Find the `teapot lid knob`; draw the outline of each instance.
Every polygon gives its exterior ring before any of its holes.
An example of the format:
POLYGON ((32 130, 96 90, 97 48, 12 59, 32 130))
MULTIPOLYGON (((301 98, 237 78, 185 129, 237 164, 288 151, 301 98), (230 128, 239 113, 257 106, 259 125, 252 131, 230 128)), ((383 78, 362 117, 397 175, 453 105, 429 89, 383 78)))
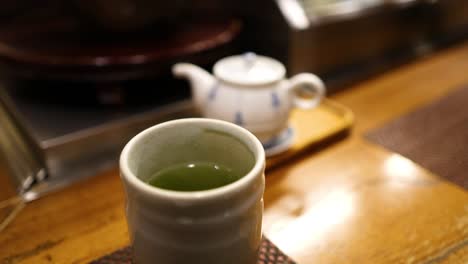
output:
POLYGON ((217 78, 233 84, 249 86, 250 85, 263 85, 280 80, 285 77, 285 69, 283 64, 274 59, 256 54, 252 52, 249 52, 238 55, 230 56, 222 59, 215 64, 213 69, 214 74, 217 78))
POLYGON ((253 52, 247 52, 243 54, 243 59, 244 57, 245 64, 248 69, 252 68, 257 59, 257 54, 253 52))

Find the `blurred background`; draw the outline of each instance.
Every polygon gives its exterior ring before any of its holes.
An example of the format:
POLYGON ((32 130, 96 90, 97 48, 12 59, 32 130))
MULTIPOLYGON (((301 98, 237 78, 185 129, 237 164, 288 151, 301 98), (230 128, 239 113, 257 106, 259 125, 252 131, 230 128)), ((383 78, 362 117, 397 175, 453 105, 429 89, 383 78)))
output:
POLYGON ((70 1, 42 0, 3 1, 0 11, 0 149, 3 163, 8 164, 9 178, 0 179, 0 186, 12 185, 11 192, 0 194, 7 196, 19 192, 31 199, 81 178, 115 166, 118 155, 124 143, 141 129, 162 121, 193 114, 188 83, 172 78, 170 68, 175 62, 188 61, 210 69, 214 62, 228 55, 251 51, 278 59, 285 64, 289 75, 300 72, 313 72, 324 79, 331 93, 338 92, 354 82, 365 79, 437 50, 445 48, 466 38, 468 31, 468 6, 465 0, 259 0, 252 1, 198 0, 150 1, 146 0, 74 0, 70 1))

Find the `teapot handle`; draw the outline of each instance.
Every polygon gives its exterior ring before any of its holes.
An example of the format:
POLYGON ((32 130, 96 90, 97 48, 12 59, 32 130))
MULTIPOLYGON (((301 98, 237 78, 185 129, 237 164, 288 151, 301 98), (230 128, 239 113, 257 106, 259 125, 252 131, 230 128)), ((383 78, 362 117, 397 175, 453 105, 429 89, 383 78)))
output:
POLYGON ((326 89, 324 84, 322 80, 317 76, 313 74, 309 73, 301 73, 291 77, 288 89, 292 94, 293 98, 293 102, 296 107, 304 109, 311 109, 317 106, 322 100, 326 93, 326 89), (301 97, 298 93, 300 91, 306 92, 314 96, 311 98, 305 98, 301 97))

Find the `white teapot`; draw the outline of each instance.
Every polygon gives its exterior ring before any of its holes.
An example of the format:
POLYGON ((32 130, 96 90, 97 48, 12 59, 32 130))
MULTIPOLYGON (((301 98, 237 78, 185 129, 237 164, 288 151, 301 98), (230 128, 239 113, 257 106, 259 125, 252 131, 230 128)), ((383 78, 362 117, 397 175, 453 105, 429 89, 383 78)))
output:
POLYGON ((326 90, 323 82, 316 75, 309 73, 301 73, 289 79, 285 79, 285 66, 278 61, 269 57, 259 56, 253 53, 247 53, 243 55, 232 56, 221 59, 213 66, 214 76, 196 65, 185 63, 178 63, 173 66, 173 74, 178 77, 187 78, 191 84, 194 103, 203 117, 218 119, 232 122, 244 127, 257 136, 264 146, 269 146, 288 130, 288 120, 290 111, 294 107, 309 109, 316 107, 324 96, 326 90), (316 95, 306 98, 299 96, 300 90, 316 95))

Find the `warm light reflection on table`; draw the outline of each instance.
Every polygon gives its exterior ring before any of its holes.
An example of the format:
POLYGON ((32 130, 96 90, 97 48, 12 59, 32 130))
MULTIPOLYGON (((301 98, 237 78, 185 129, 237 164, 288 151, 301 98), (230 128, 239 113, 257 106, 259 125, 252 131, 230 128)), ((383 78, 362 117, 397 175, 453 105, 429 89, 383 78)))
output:
POLYGON ((383 164, 384 175, 388 177, 390 181, 397 183, 400 182, 406 182, 416 180, 418 175, 418 169, 417 165, 410 160, 398 154, 391 154, 385 161, 383 164))
MULTIPOLYGON (((269 209, 265 212, 264 219, 264 232, 272 241, 285 251, 291 254, 305 250, 304 247, 319 246, 320 242, 326 240, 326 236, 334 230, 339 230, 339 225, 344 225, 351 220, 352 216, 358 209, 359 203, 355 188, 349 185, 345 187, 338 182, 336 182, 331 190, 320 199, 317 199, 318 195, 314 192, 306 193, 300 195, 296 192, 287 194, 270 204, 269 209)), ((384 179, 382 184, 393 187, 408 187, 407 183, 418 180, 421 172, 420 168, 410 160, 398 154, 392 154, 387 157, 382 164, 383 175, 384 179)))
POLYGON ((265 226, 264 230, 270 239, 281 248, 287 252, 301 251, 303 246, 310 246, 321 241, 328 232, 338 225, 344 222, 353 214, 355 205, 355 198, 352 192, 347 190, 335 190, 319 201, 311 199, 306 196, 304 201, 286 196, 278 202, 283 203, 292 208, 291 212, 297 211, 298 209, 303 208, 303 214, 299 216, 284 217, 284 211, 281 218, 277 217, 281 214, 275 214, 275 212, 267 212, 265 216, 265 226))

